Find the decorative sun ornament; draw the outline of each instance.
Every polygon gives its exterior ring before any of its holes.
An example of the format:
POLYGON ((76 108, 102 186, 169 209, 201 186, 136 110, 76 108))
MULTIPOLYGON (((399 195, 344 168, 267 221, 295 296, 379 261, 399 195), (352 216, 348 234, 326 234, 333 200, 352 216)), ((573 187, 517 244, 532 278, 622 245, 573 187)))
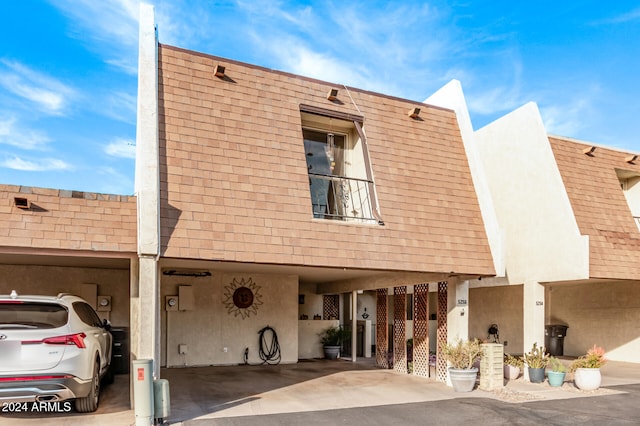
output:
POLYGON ((235 277, 230 284, 224 287, 224 298, 223 302, 228 311, 229 315, 234 314, 234 317, 241 316, 241 320, 247 318, 252 314, 256 315, 260 304, 262 305, 260 290, 261 287, 256 285, 250 277, 247 281, 243 278, 238 282, 235 277))

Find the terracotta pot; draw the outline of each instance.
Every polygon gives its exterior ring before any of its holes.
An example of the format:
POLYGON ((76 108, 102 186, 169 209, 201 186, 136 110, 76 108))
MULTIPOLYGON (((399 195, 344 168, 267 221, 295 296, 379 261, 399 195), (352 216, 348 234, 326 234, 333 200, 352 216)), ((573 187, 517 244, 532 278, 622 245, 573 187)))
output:
POLYGON ((601 383, 601 373, 599 368, 577 368, 574 374, 574 380, 576 387, 582 390, 594 390, 599 388, 601 383))

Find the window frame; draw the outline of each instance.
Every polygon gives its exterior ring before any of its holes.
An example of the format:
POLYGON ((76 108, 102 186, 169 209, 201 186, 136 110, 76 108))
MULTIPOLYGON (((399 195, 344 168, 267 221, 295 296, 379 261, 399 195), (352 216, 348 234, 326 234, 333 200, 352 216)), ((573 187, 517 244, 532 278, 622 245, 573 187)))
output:
MULTIPOLYGON (((352 179, 360 179, 367 182, 368 195, 371 214, 372 218, 376 220, 378 225, 384 225, 380 209, 372 167, 369 152, 367 138, 363 127, 364 121, 364 117, 357 115, 325 109, 320 107, 300 104, 301 120, 301 132, 304 133, 304 129, 326 133, 333 133, 340 134, 345 136, 345 153, 350 151, 350 155, 352 155, 356 145, 355 138, 359 138, 361 146, 363 166, 364 170, 365 178, 352 178, 349 174, 341 177, 352 179), (324 120, 331 120, 335 119, 339 121, 335 126, 335 131, 322 126, 324 120), (314 120, 310 117, 321 117, 317 120, 314 120), (339 122, 348 123, 346 126, 339 122)), ((305 139, 303 133, 303 144, 305 139)))

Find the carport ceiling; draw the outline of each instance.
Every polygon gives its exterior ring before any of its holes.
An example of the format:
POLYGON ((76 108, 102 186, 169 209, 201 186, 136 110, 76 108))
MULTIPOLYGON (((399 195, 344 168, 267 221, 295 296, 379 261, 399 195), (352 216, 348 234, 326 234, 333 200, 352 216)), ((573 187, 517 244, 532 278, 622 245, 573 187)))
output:
POLYGON ((262 273, 288 275, 297 275, 301 283, 321 283, 338 281, 366 277, 370 277, 383 274, 388 274, 390 271, 337 268, 330 268, 314 267, 295 265, 283 265, 213 261, 185 260, 163 258, 161 261, 161 267, 163 271, 168 270, 203 270, 233 273, 262 273))
POLYGON ((31 265, 50 266, 71 267, 94 268, 117 269, 129 269, 130 265, 130 258, 124 257, 117 258, 97 256, 93 257, 85 255, 79 256, 68 256, 53 254, 42 255, 24 254, 10 254, 0 253, 0 264, 11 265, 31 265))

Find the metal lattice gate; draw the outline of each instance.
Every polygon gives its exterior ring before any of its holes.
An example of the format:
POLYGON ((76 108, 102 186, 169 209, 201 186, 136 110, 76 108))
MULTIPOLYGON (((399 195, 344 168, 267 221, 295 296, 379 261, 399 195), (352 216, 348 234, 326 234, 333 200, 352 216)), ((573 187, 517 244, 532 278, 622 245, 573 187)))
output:
POLYGON ((414 287, 414 315, 413 319, 414 323, 413 332, 413 375, 427 377, 429 376, 429 342, 428 325, 429 311, 428 306, 429 284, 419 284, 414 287))
POLYGON ((388 300, 388 291, 385 287, 384 289, 377 289, 376 314, 376 340, 375 344, 376 350, 376 365, 381 368, 389 369, 388 356, 388 329, 387 325, 388 321, 388 312, 387 308, 388 300))
POLYGON ((339 319, 339 295, 324 295, 323 300, 323 320, 332 320, 339 319))
POLYGON ((407 310, 406 303, 407 286, 400 286, 398 287, 394 287, 394 306, 393 349, 393 369, 398 372, 407 374, 406 338, 406 314, 407 310))
POLYGON ((437 381, 446 382, 447 378, 447 363, 441 355, 442 346, 447 343, 447 302, 448 297, 447 282, 438 282, 438 289, 437 320, 437 350, 436 373, 437 381))

